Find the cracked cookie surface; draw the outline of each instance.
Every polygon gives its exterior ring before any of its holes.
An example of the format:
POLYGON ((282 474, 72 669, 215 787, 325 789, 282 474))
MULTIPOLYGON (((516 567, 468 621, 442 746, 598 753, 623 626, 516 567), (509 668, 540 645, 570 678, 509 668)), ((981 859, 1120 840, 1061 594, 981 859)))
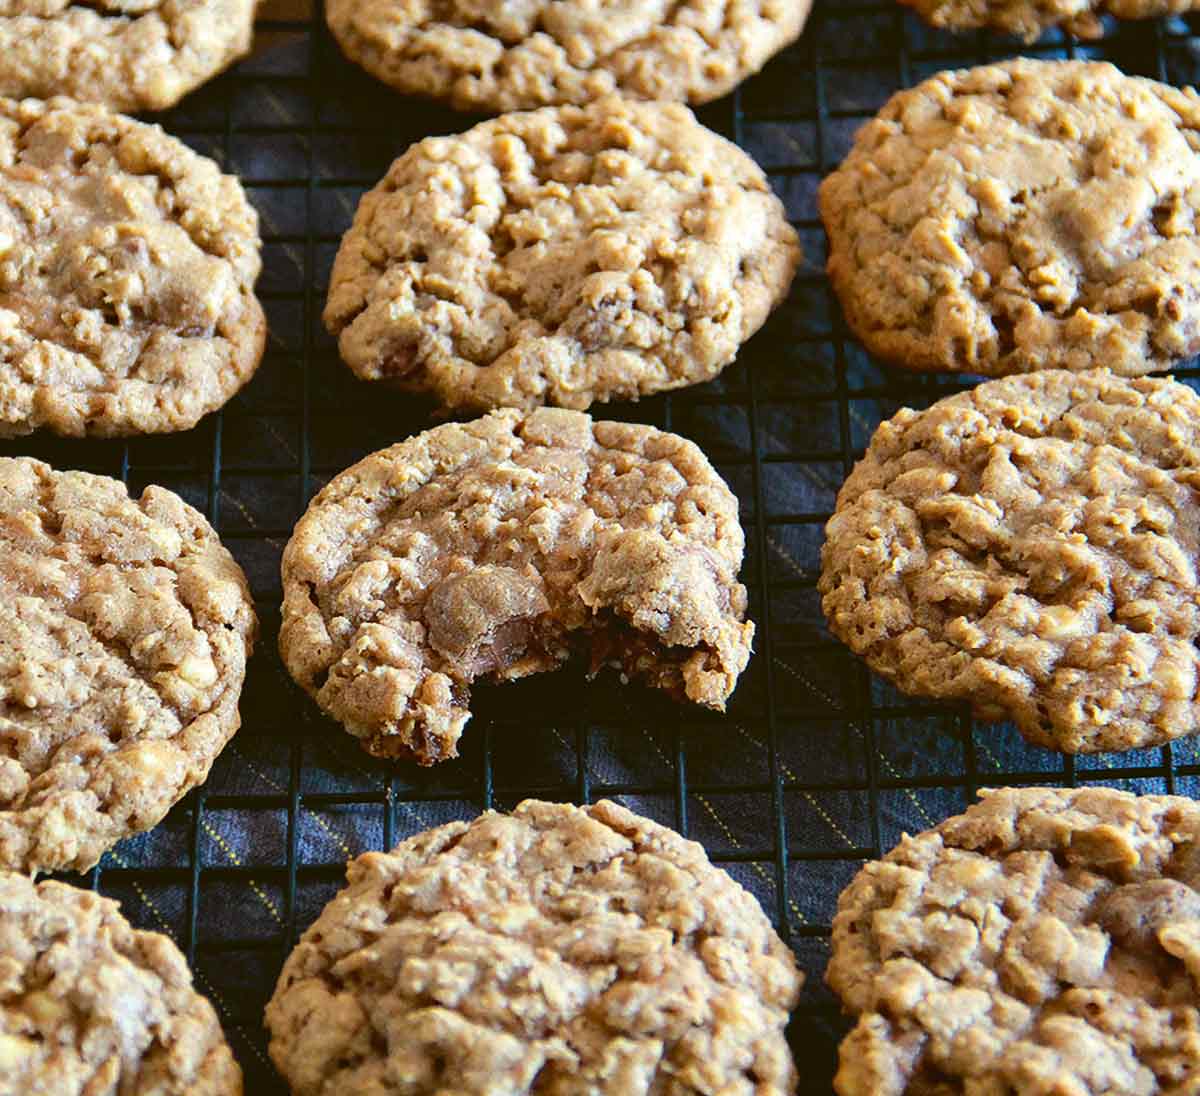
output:
POLYGON ((1180 796, 1138 796, 1104 787, 1066 790, 1037 788, 984 792, 982 802, 915 838, 906 836, 883 860, 869 863, 838 899, 827 979, 857 1023, 842 1045, 835 1087, 840 1096, 995 1093, 1152 1096, 1192 1092, 1200 1083, 1200 805, 1180 796))
POLYGON ((389 853, 369 853, 349 863, 347 887, 327 906, 287 960, 266 1014, 271 1056, 298 1096, 367 1093, 555 1094, 648 1096, 652 1093, 781 1096, 795 1091, 796 1073, 783 1031, 803 981, 792 955, 775 933, 754 897, 709 862, 700 846, 609 801, 584 808, 529 800, 510 815, 492 813, 417 834, 389 853))
POLYGON ((1001 375, 1050 368, 1086 369, 1103 366, 1127 376, 1162 370, 1200 350, 1200 150, 1200 99, 1195 92, 1125 75, 1103 63, 1022 60, 941 74, 896 96, 861 130, 847 159, 820 186, 820 209, 830 239, 829 274, 853 333, 878 357, 903 368, 1001 375))
POLYGON ((502 116, 457 136, 428 138, 397 159, 382 182, 363 198, 335 261, 324 318, 347 364, 363 380, 384 380, 431 394, 454 411, 549 404, 584 410, 594 401, 631 398, 709 380, 722 370, 786 294, 800 256, 798 238, 761 170, 740 149, 704 128, 681 105, 603 101, 584 108, 566 107, 502 116))
POLYGON ((514 3, 444 0, 436 5, 400 0, 331 0, 326 9, 328 24, 347 56, 380 80, 400 90, 447 100, 460 109, 495 113, 571 103, 585 104, 612 92, 636 99, 706 102, 728 92, 799 35, 810 10, 811 0, 687 0, 597 4, 586 0, 524 0, 514 3))
POLYGON ((20 99, 65 95, 84 102, 100 103, 112 109, 133 112, 166 110, 191 90, 249 51, 256 0, 0 0, 0 95, 20 99))
POLYGON ((1012 719, 1030 742, 1071 753, 1158 745, 1198 730, 1200 602, 1195 561, 1200 557, 1200 396, 1174 380, 1049 371, 985 383, 920 412, 904 409, 878 428, 863 459, 845 482, 826 530, 819 590, 830 630, 873 668, 909 694, 965 701, 984 719, 1012 719))
POLYGON ((65 435, 120 435, 185 430, 227 401, 253 375, 265 343, 265 318, 252 289, 260 268, 258 220, 238 181, 161 130, 100 108, 59 99, 48 102, 0 100, 0 435, 19 435, 43 427, 65 435))
POLYGON ((1196 10, 1196 0, 901 0, 934 26, 954 31, 964 31, 986 27, 1022 37, 1028 42, 1036 40, 1045 30, 1056 27, 1082 38, 1099 38, 1103 33, 1102 16, 1109 15, 1124 19, 1138 19, 1175 14, 1196 10))
POLYGON ((212 762, 239 726, 238 702, 256 622, 244 575, 204 518, 173 493, 152 485, 135 501, 119 481, 80 472, 58 472, 30 458, 0 458, 0 867, 26 872, 89 869, 116 841, 155 825, 184 794, 206 777, 212 762))
POLYGON ((210 1002, 195 991, 183 954, 166 935, 132 929, 113 900, 51 880, 36 884, 18 873, 0 871, 0 1095, 120 1093, 125 1096, 241 1096, 243 1080, 210 1002))
POLYGON ((695 444, 642 425, 595 421, 581 412, 543 408, 526 416, 510 408, 466 424, 449 423, 374 454, 335 477, 313 500, 284 551, 280 651, 292 676, 371 753, 432 763, 455 756, 462 729, 470 716, 468 686, 478 678, 501 682, 559 667, 576 650, 590 655, 592 668, 618 663, 627 676, 721 711, 749 657, 754 625, 745 621, 746 589, 736 580, 745 544, 736 499, 695 444))

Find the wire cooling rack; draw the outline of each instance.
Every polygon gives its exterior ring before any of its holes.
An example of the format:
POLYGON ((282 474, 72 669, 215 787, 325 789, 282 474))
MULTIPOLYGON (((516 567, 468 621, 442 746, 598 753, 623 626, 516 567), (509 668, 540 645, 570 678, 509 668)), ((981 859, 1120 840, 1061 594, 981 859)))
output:
POLYGON ((856 128, 896 90, 940 70, 1014 55, 1106 57, 1128 71, 1183 85, 1197 78, 1200 23, 1176 19, 1124 25, 1085 49, 1053 35, 1032 47, 982 33, 959 38, 930 31, 890 0, 856 4, 819 0, 804 37, 733 95, 699 112, 705 122, 738 142, 765 168, 803 237, 807 261, 788 300, 718 382, 635 405, 595 409, 672 429, 699 442, 740 497, 748 545, 744 575, 758 627, 755 655, 726 716, 711 715, 604 676, 587 685, 579 668, 498 688, 477 687, 461 759, 429 771, 370 760, 291 684, 276 655, 280 551, 308 499, 331 475, 368 452, 429 426, 428 405, 354 382, 319 324, 329 266, 358 198, 410 142, 432 133, 461 130, 474 120, 390 92, 341 59, 318 11, 264 10, 254 56, 161 120, 166 128, 241 176, 262 217, 265 269, 259 287, 272 326, 268 352, 256 379, 224 410, 185 435, 107 443, 25 439, 0 448, 124 478, 135 491, 151 481, 172 488, 207 513, 250 576, 263 630, 242 703, 243 728, 199 788, 155 830, 120 844, 81 882, 119 899, 133 923, 173 935, 220 1015, 253 1095, 285 1091, 266 1058, 260 1017, 285 954, 340 884, 346 858, 370 848, 387 848, 417 829, 531 796, 578 801, 613 796, 705 843, 712 858, 756 894, 810 976, 791 1030, 806 1093, 829 1092, 843 1023, 822 981, 836 896, 864 860, 963 807, 983 785, 1100 781, 1140 790, 1197 794, 1200 756, 1194 740, 1159 750, 1070 760, 1026 747, 1011 727, 977 726, 963 710, 913 702, 872 677, 825 631, 815 590, 822 527, 840 484, 878 423, 904 404, 923 406, 963 383, 961 378, 914 378, 881 369, 848 337, 823 275, 824 242, 814 200, 819 179, 844 154, 856 128))

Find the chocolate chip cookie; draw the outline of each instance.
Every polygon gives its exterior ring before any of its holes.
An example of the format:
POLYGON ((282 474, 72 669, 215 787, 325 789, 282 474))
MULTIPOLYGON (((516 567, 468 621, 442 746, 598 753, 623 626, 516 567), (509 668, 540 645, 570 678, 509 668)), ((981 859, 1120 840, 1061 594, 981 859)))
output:
POLYGON ((629 398, 709 380, 722 370, 786 294, 800 255, 797 236, 761 170, 740 149, 702 127, 683 106, 606 100, 584 108, 567 107, 503 116, 457 136, 426 139, 408 150, 363 200, 336 257, 324 318, 346 362, 359 377, 428 392, 455 411, 550 404, 584 410, 594 401, 629 398))
POLYGON ((7 1096, 36 1093, 81 1094, 119 1093, 126 1096, 241 1096, 243 1079, 210 1003, 195 991, 184 957, 165 935, 132 929, 114 902, 91 892, 51 881, 36 884, 19 873, 0 871, 0 1092, 7 1096))
POLYGON ((0 100, 0 436, 23 434, 42 427, 67 435, 119 435, 184 430, 224 403, 250 378, 261 358, 266 334, 263 312, 252 291, 260 266, 257 217, 236 180, 159 129, 98 107, 72 103, 0 100))
POLYGON ((20 99, 64 95, 80 101, 101 103, 112 109, 132 112, 164 110, 249 51, 256 0, 5 0, 0 6, 0 95, 20 99))
POLYGON ((33 459, 0 458, 0 867, 28 873, 60 869, 87 870, 118 840, 155 825, 188 790, 205 779, 212 762, 239 726, 238 702, 256 622, 244 575, 203 517, 172 492, 151 486, 135 501, 119 481, 80 472, 58 472, 33 459))
POLYGON ((1196 10, 1196 0, 899 0, 914 9, 934 26, 959 32, 986 27, 1022 37, 1028 42, 1034 41, 1047 29, 1055 27, 1082 38, 1099 38, 1103 33, 1102 15, 1112 15, 1126 20, 1174 14, 1196 10))
POLYGON ((329 26, 347 56, 382 81, 402 91, 436 97, 463 109, 490 113, 566 104, 585 104, 613 92, 632 98, 702 103, 721 96, 762 67, 770 57, 798 37, 811 8, 811 0, 730 0, 597 4, 581 0, 528 0, 519 4, 450 0, 434 5, 415 5, 402 0, 330 0, 326 7, 329 26))
POLYGON ((1085 369, 1104 366, 1127 376, 1162 370, 1200 350, 1200 99, 1195 92, 1125 75, 1106 63, 1022 60, 942 74, 897 95, 861 130, 847 159, 821 184, 820 209, 830 238, 829 273, 852 331, 879 357, 903 368, 1001 375, 1047 368, 1085 369))
POLYGON ((983 719, 1012 719, 1030 742, 1072 753, 1153 746, 1197 731, 1200 717, 1200 606, 1196 562, 1200 555, 1200 399, 1190 388, 1167 379, 1124 379, 1102 370, 1083 374, 1049 371, 990 382, 917 412, 906 409, 881 425, 838 497, 836 512, 827 525, 819 590, 831 631, 878 672, 909 694, 965 701, 983 719))
POLYGON ((916 838, 907 837, 882 860, 867 864, 839 899, 827 979, 857 1023, 841 1046, 838 1096, 900 1096, 904 1093, 1147 1094, 1187 1093, 1200 1086, 1200 805, 1176 796, 1138 796, 1105 787, 1067 790, 1041 788, 985 792, 981 803, 916 838))
POLYGON ((626 676, 721 711, 749 657, 754 624, 745 621, 746 590, 737 580, 744 544, 736 499, 695 444, 643 425, 595 421, 581 412, 543 408, 526 416, 510 408, 466 424, 446 424, 374 454, 337 476, 313 500, 284 551, 280 651, 292 676, 371 753, 433 763, 452 757, 469 713, 469 685, 478 678, 500 683, 561 666, 574 651, 587 653, 592 670, 615 663, 626 676))
POLYGON ((381 1092, 403 1076, 406 1092, 473 1094, 589 1093, 610 1096, 673 1092, 784 1095, 795 1091, 796 1074, 783 1030, 803 982, 794 960, 751 895, 709 862, 700 846, 609 801, 583 808, 528 800, 509 816, 490 812, 471 823, 455 822, 413 836, 388 854, 370 852, 349 863, 348 886, 331 902, 288 957, 266 1014, 271 1056, 297 1096, 381 1092))

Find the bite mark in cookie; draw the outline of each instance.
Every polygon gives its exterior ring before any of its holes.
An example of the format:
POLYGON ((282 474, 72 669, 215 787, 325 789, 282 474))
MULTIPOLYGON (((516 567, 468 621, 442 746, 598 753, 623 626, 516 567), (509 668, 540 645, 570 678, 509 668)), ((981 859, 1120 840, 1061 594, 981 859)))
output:
POLYGON ((476 679, 503 681, 557 668, 577 649, 593 656, 592 670, 614 661, 630 676, 697 703, 722 710, 749 658, 753 625, 745 620, 746 590, 737 580, 744 544, 735 498, 693 443, 649 427, 596 421, 579 412, 543 409, 527 415, 509 409, 466 424, 447 424, 373 455, 337 476, 313 501, 284 552, 281 652, 294 678, 375 755, 413 758, 427 765, 453 756, 469 711, 468 686, 476 679))

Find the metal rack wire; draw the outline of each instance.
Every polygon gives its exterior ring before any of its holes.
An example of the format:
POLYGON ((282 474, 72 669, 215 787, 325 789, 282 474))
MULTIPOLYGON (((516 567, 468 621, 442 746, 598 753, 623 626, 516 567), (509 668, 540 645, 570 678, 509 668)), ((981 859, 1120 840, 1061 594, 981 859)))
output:
POLYGON ((281 548, 309 497, 329 476, 368 452, 428 426, 428 406, 354 383, 319 324, 329 263, 359 195, 413 139, 465 128, 472 120, 394 95, 342 60, 317 11, 260 19, 257 56, 202 90, 162 121, 166 128, 241 175, 262 216, 266 266, 260 287, 273 335, 256 380, 227 409, 184 436, 109 443, 24 439, 1 449, 119 476, 136 490, 149 481, 172 487, 206 512, 251 577, 263 629, 243 700, 243 728, 209 778, 154 831, 121 844, 82 882, 121 899, 133 922, 174 935, 220 1012, 253 1094, 285 1091, 266 1060, 260 1013, 292 941, 338 887, 348 855, 389 846, 419 828, 533 795, 579 801, 614 796, 704 842, 712 857, 756 893, 810 974, 791 1033, 804 1068, 803 1092, 828 1092, 842 1023, 822 983, 835 897, 864 859, 963 806, 982 784, 1092 781, 1196 795, 1200 753, 1191 741, 1160 750, 1072 761, 1025 747, 1011 727, 979 727, 962 711, 911 701, 873 679, 824 630, 815 591, 821 532, 837 488, 878 423, 902 404, 922 406, 963 383, 961 378, 909 378, 877 367, 848 336, 823 276, 824 242, 815 208, 816 183, 843 155, 856 128, 896 90, 940 69, 1024 53, 1107 57, 1132 73, 1189 84, 1200 62, 1200 19, 1130 23, 1085 48, 1053 36, 1030 48, 982 33, 958 39, 926 29, 891 0, 851 3, 819 0, 805 36, 735 94, 699 112, 706 123, 743 145, 767 170, 804 239, 807 262, 788 301, 718 382, 636 405, 595 409, 672 429, 698 440, 740 496, 748 543, 745 574, 758 631, 755 656, 726 718, 677 707, 660 696, 568 670, 501 689, 478 688, 462 759, 428 772, 372 762, 291 685, 276 656, 281 548))

